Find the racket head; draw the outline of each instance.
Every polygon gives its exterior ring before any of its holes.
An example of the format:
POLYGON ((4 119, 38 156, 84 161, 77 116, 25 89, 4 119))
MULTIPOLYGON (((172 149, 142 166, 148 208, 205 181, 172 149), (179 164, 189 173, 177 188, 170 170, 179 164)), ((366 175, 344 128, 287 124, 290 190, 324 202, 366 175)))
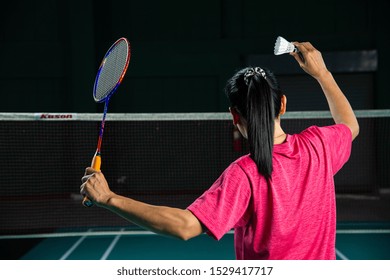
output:
POLYGON ((126 73, 130 60, 131 54, 130 43, 126 38, 122 37, 117 40, 108 50, 105 55, 98 69, 94 84, 93 93, 94 100, 99 103, 104 102, 109 99, 116 90, 121 83, 126 73))

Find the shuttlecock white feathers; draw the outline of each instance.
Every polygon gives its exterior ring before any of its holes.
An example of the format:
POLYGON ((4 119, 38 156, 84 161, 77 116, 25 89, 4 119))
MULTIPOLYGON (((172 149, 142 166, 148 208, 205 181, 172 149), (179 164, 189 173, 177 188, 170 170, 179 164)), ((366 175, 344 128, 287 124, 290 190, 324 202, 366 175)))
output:
POLYGON ((275 43, 274 49, 274 53, 275 55, 279 55, 292 52, 296 52, 297 50, 295 46, 293 44, 282 37, 280 36, 278 36, 275 43))

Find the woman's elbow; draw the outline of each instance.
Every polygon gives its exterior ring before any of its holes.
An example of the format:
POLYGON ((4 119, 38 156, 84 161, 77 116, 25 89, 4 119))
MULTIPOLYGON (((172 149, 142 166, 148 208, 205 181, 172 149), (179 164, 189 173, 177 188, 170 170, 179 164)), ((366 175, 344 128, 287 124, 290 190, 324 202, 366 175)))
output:
POLYGON ((182 224, 179 228, 178 226, 177 237, 180 239, 186 241, 203 233, 203 229, 202 225, 198 219, 189 211, 187 210, 185 215, 185 219, 183 219, 182 224))
POLYGON ((199 234, 193 234, 192 232, 188 231, 181 231, 177 236, 180 240, 185 241, 187 241, 197 236, 199 234))
POLYGON ((352 132, 352 140, 353 140, 359 135, 360 129, 359 125, 357 122, 354 126, 353 124, 353 127, 350 127, 350 128, 352 132))

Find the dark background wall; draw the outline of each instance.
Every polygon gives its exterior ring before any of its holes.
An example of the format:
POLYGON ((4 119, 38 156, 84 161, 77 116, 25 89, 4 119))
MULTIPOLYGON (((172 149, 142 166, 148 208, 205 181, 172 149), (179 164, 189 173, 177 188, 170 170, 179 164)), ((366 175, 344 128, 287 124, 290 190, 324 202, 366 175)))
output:
MULTIPOLYGON (((272 56, 275 39, 280 35, 290 40, 309 41, 324 53, 375 50, 377 54, 377 68, 374 72, 337 73, 337 78, 356 109, 390 108, 390 101, 387 80, 390 75, 390 61, 388 32, 385 27, 388 23, 389 2, 368 0, 288 1, 233 0, 163 1, 140 1, 118 0, 109 1, 75 0, 41 0, 37 1, 11 1, 2 4, 0 11, 0 51, 2 56, 0 64, 0 112, 101 112, 101 105, 95 104, 92 98, 92 87, 96 70, 107 48, 119 37, 127 37, 132 44, 132 56, 128 72, 122 85, 110 104, 110 112, 187 112, 226 111, 228 106, 223 91, 226 80, 239 68, 247 64, 249 56, 266 55, 271 69, 274 62, 279 64, 281 57, 272 56)), ((290 110, 327 109, 324 102, 310 107, 306 101, 320 89, 312 81, 294 85, 295 78, 301 79, 304 73, 281 74, 281 80, 289 99, 290 110), (303 91, 312 90, 309 96, 298 94, 303 91)))

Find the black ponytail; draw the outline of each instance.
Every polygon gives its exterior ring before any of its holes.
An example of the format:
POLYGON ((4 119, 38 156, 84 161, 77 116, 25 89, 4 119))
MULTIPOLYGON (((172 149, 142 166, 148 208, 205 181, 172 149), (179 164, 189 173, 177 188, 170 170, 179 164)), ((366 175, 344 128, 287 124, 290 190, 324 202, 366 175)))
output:
POLYGON ((279 115, 282 94, 280 90, 275 77, 270 71, 256 67, 257 68, 246 68, 238 72, 229 80, 225 89, 231 103, 231 106, 236 108, 239 112, 247 121, 248 142, 250 155, 256 164, 259 172, 267 179, 270 179, 272 174, 272 156, 274 141, 274 119, 279 115), (250 70, 250 75, 247 74, 250 70))
POLYGON ((248 138, 250 155, 257 165, 259 172, 267 179, 271 178, 272 170, 272 157, 274 133, 274 125, 275 111, 270 89, 267 83, 263 77, 259 75, 254 75, 249 83, 247 97, 247 122, 248 138))

